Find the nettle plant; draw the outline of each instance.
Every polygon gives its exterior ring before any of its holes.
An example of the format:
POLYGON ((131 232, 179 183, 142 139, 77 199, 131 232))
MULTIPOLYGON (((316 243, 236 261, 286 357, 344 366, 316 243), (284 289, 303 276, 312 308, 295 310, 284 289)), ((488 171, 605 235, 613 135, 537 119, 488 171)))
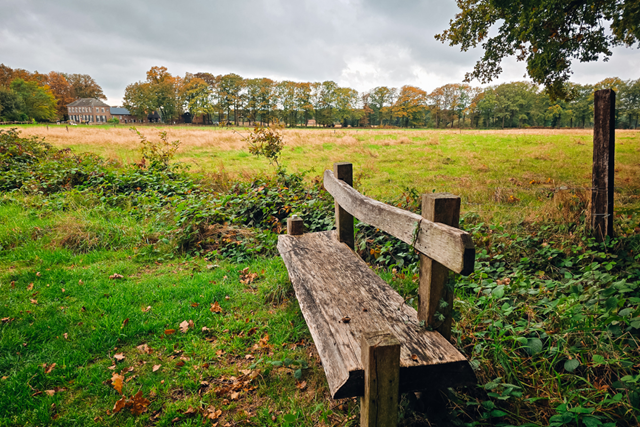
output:
POLYGON ((274 166, 278 169, 280 169, 280 165, 278 161, 284 146, 284 141, 281 133, 282 125, 277 121, 276 121, 267 127, 257 124, 252 132, 245 138, 243 140, 249 142, 249 152, 254 155, 258 156, 263 156, 274 166))
POLYGON ((145 135, 144 135, 134 127, 130 127, 131 131, 136 132, 140 139, 142 159, 141 167, 147 166, 156 169, 167 169, 177 150, 181 144, 179 140, 169 141, 166 130, 159 132, 160 141, 156 141, 148 140, 145 135))

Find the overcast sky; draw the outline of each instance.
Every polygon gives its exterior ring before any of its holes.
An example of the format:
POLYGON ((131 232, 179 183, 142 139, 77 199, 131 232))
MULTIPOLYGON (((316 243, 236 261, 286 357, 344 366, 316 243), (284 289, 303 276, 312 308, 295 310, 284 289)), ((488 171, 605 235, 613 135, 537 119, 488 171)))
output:
MULTIPOLYGON (((408 84, 430 91, 443 84, 461 82, 480 55, 479 51, 463 52, 434 40, 434 35, 444 30, 457 11, 454 0, 405 0, 398 2, 375 0, 245 0, 226 1, 112 0, 102 2, 85 0, 2 0, 0 18, 0 62, 11 67, 43 72, 55 71, 89 74, 100 84, 112 105, 120 105, 127 84, 145 79, 145 73, 152 66, 166 66, 173 75, 204 71, 216 74, 236 73, 244 77, 268 77, 276 80, 313 81, 333 80, 340 85, 363 91, 381 85, 396 87, 408 84)), ((617 48, 610 62, 575 64, 573 82, 595 83, 606 77, 640 78, 640 49, 617 48)), ((504 71, 497 83, 523 79, 525 66, 510 59, 503 66, 504 71)))

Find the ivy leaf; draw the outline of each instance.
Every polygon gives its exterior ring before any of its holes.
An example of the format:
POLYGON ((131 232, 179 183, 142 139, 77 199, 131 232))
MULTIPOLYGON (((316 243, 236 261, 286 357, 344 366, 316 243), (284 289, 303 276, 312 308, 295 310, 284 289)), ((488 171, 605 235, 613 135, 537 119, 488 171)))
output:
POLYGON ((564 369, 569 372, 573 372, 580 364, 579 360, 575 359, 568 359, 564 364, 564 369))

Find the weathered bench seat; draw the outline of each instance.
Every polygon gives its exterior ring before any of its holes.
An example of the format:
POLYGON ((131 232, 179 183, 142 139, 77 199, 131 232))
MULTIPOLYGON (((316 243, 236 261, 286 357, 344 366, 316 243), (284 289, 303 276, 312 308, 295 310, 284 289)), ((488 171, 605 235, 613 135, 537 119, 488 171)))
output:
POLYGON ((303 315, 309 328, 323 364, 332 397, 339 398, 364 395, 364 368, 361 362, 361 336, 368 331, 388 330, 401 342, 399 384, 400 392, 441 388, 476 383, 476 378, 467 360, 439 333, 421 328, 416 310, 406 304, 401 296, 382 279, 345 244, 338 241, 335 230, 294 236, 288 235, 279 236, 278 249, 287 268, 303 315))

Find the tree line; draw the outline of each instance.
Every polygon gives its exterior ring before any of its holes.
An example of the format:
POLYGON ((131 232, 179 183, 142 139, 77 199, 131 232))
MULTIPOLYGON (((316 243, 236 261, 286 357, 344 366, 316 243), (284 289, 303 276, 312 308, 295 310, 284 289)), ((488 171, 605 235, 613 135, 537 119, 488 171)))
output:
POLYGON ((46 74, 19 69, 13 69, 0 63, 0 121, 32 121, 45 122, 68 119, 66 105, 80 98, 91 98, 106 99, 102 89, 91 76, 84 74, 71 74, 53 71, 46 74))
POLYGON ((637 128, 640 114, 640 79, 624 81, 618 78, 607 78, 593 85, 566 83, 567 98, 563 100, 552 100, 548 93, 535 84, 527 82, 512 82, 482 88, 458 83, 443 85, 429 93, 420 88, 408 85, 397 88, 381 86, 362 92, 346 87, 341 87, 332 81, 310 82, 277 81, 267 78, 244 78, 236 74, 216 75, 204 72, 174 76, 164 67, 152 67, 147 73, 147 80, 129 84, 125 90, 124 105, 134 116, 143 117, 155 110, 165 123, 182 119, 187 122, 201 117, 203 123, 268 124, 276 120, 289 126, 306 126, 313 120, 317 126, 340 126, 365 127, 374 126, 456 128, 461 127, 484 128, 534 127, 587 127, 592 124, 593 108, 593 94, 595 90, 611 88, 617 92, 617 126, 623 128, 637 128))

